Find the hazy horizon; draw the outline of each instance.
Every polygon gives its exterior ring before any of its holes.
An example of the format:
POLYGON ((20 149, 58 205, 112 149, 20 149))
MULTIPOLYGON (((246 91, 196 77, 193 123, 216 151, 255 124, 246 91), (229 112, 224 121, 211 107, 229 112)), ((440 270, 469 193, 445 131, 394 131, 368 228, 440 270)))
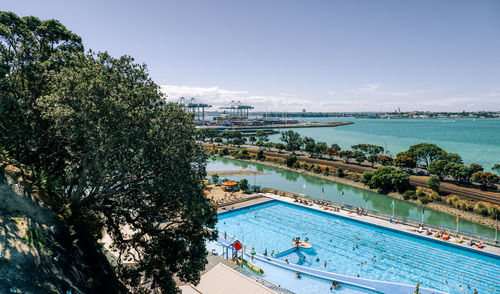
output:
POLYGON ((137 62, 147 64, 152 77, 173 102, 182 96, 188 98, 193 97, 214 106, 211 111, 236 99, 255 107, 255 111, 280 111, 345 112, 392 111, 399 108, 403 111, 446 111, 451 112, 500 110, 500 8, 500 1, 425 1, 411 2, 391 0, 375 1, 156 1, 149 2, 123 1, 87 1, 83 2, 22 0, 3 3, 3 10, 12 11, 21 16, 33 15, 42 19, 57 19, 70 30, 81 36, 87 49, 107 51, 116 56, 127 54, 135 57, 137 62))

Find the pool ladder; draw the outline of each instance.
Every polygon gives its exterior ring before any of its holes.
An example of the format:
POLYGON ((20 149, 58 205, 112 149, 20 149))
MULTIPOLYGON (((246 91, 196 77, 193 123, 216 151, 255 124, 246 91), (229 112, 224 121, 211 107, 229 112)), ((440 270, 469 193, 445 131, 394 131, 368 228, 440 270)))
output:
POLYGON ((274 284, 247 270, 239 267, 235 270, 242 274, 262 285, 271 290, 277 293, 284 294, 295 294, 295 293, 285 289, 277 286, 274 284))

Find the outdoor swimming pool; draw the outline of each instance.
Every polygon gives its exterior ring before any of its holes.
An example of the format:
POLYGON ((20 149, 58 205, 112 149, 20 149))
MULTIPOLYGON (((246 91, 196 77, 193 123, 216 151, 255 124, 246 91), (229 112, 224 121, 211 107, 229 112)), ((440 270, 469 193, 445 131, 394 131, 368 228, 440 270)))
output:
POLYGON ((303 241, 307 236, 314 249, 307 251, 295 251, 277 258, 292 263, 336 273, 351 276, 413 285, 418 282, 425 287, 452 293, 472 293, 475 288, 480 293, 500 293, 500 259, 409 236, 399 233, 341 218, 289 204, 275 201, 247 208, 246 209, 220 214, 217 228, 222 236, 225 232, 228 237, 244 240, 246 248, 255 247, 257 252, 263 253, 266 248, 269 253, 282 251, 292 246, 291 240, 299 235, 303 241))

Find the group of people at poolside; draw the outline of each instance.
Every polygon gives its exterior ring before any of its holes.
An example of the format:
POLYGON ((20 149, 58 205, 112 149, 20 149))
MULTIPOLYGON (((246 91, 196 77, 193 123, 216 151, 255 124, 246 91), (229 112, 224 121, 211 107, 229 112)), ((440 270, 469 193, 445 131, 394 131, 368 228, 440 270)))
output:
MULTIPOLYGON (((451 237, 449 232, 443 231, 444 230, 434 232, 428 228, 425 232, 425 234, 429 236, 433 235, 436 238, 442 239, 446 241, 450 240, 454 240, 451 237)), ((470 239, 467 243, 468 246, 476 246, 480 249, 484 248, 484 243, 485 242, 481 241, 477 243, 470 239)), ((407 229, 410 231, 414 231, 419 233, 423 233, 423 228, 421 224, 417 229, 407 229)), ((463 236, 460 236, 456 241, 457 243, 461 243, 465 240, 463 240, 463 236)))
POLYGON ((324 210, 330 210, 335 212, 339 212, 341 208, 332 206, 331 204, 325 201, 315 200, 308 200, 302 199, 296 196, 293 198, 295 199, 294 202, 309 206, 315 204, 319 206, 323 207, 324 210))
POLYGON ((356 214, 362 216, 362 215, 366 215, 366 213, 363 208, 358 208, 357 206, 356 210, 356 214))

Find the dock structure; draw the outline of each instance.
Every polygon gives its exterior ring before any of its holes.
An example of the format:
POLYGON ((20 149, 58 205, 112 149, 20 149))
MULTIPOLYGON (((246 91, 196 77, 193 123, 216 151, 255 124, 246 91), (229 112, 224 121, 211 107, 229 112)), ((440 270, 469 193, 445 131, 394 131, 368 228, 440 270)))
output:
POLYGON ((184 106, 188 112, 190 112, 194 113, 196 121, 201 121, 204 125, 205 121, 205 108, 209 108, 213 106, 208 104, 200 103, 194 98, 190 98, 189 100, 186 100, 186 98, 182 97, 179 100, 179 104, 184 105, 184 106))
POLYGON ((329 127, 333 127, 349 125, 354 123, 349 121, 347 122, 300 122, 296 123, 278 124, 271 124, 257 125, 259 126, 253 125, 246 126, 244 125, 240 126, 236 126, 226 127, 233 130, 242 129, 263 129, 286 128, 306 128, 329 127))
POLYGON ((228 106, 224 106, 219 108, 220 109, 226 110, 230 113, 228 113, 229 119, 248 119, 249 115, 249 110, 254 109, 254 106, 244 105, 239 101, 237 101, 237 102, 233 100, 228 106))

